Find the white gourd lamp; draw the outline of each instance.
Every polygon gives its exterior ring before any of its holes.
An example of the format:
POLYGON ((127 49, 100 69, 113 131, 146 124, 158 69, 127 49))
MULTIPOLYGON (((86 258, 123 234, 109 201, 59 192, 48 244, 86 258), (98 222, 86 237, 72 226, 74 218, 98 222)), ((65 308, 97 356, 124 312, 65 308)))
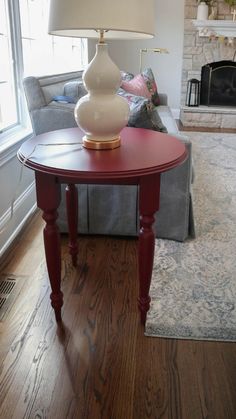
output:
POLYGON ((154 36, 155 19, 154 0, 54 0, 50 0, 49 33, 53 35, 87 38, 99 38, 95 56, 84 72, 83 79, 88 94, 79 100, 75 108, 75 118, 78 125, 85 133, 83 140, 83 145, 88 148, 97 149, 112 149, 120 146, 120 132, 127 124, 129 116, 129 107, 127 101, 122 97, 116 94, 121 82, 121 72, 108 55, 108 47, 103 38, 127 40, 148 39, 154 36))

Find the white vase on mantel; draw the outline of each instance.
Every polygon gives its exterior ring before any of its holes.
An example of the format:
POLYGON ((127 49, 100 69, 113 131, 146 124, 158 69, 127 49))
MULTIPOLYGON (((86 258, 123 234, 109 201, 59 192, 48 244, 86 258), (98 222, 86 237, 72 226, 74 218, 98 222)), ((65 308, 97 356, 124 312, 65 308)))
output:
POLYGON ((208 14, 209 10, 208 9, 208 5, 204 2, 206 1, 201 1, 199 5, 198 4, 197 13, 197 20, 207 20, 208 18, 208 14))

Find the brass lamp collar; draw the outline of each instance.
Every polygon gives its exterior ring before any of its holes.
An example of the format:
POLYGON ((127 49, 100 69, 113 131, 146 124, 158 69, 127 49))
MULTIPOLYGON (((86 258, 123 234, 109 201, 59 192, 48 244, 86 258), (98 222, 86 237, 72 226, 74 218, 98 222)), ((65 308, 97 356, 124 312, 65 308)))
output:
POLYGON ((104 35, 107 31, 108 33, 108 30, 103 30, 104 29, 100 30, 97 30, 95 31, 99 33, 99 44, 104 44, 105 42, 104 35))

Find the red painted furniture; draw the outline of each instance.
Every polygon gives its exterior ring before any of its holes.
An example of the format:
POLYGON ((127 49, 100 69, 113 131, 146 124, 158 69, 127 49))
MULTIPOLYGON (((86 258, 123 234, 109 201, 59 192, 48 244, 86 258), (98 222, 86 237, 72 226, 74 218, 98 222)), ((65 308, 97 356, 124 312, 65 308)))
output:
POLYGON ((77 191, 75 184, 100 184, 139 185, 140 232, 139 237, 139 279, 140 287, 138 303, 141 314, 141 322, 145 323, 146 315, 150 305, 149 291, 152 273, 155 239, 152 227, 154 220, 154 214, 159 208, 160 178, 161 173, 175 167, 185 160, 187 153, 184 144, 179 140, 166 134, 144 129, 124 128, 121 134, 121 147, 111 150, 90 150, 82 147, 82 133, 78 127, 54 131, 39 135, 25 142, 18 152, 18 159, 27 167, 35 171, 37 202, 38 207, 43 211, 43 218, 46 223, 44 230, 44 239, 46 260, 52 292, 50 297, 57 321, 61 321, 61 308, 63 304, 63 295, 60 289, 61 271, 60 239, 59 230, 56 223, 57 215, 57 209, 60 203, 61 183, 68 184, 66 191, 69 234, 69 247, 73 265, 77 264, 77 224, 78 220, 77 191))

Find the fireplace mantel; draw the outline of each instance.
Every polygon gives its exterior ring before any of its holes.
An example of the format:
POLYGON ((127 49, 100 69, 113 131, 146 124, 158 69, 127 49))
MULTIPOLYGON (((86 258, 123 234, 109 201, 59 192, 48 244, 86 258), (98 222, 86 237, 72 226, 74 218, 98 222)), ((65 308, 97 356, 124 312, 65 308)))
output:
POLYGON ((214 36, 219 37, 236 38, 236 21, 230 20, 198 20, 194 19, 196 20, 192 20, 194 26, 198 29, 199 33, 199 36, 204 37, 214 36))

